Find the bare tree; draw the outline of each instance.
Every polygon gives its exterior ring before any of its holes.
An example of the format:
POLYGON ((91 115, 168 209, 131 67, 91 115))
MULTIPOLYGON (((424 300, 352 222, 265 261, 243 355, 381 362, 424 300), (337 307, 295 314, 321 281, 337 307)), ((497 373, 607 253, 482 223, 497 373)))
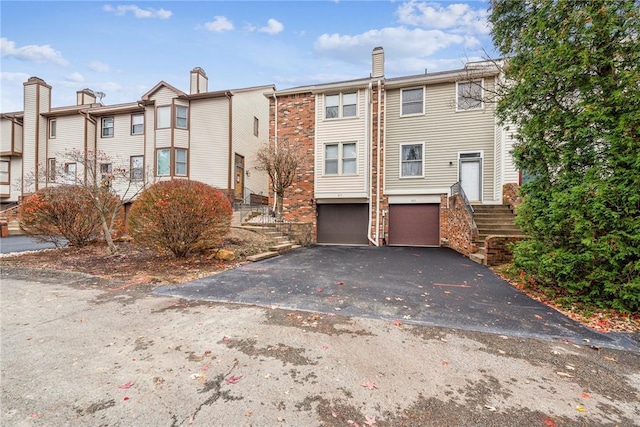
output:
POLYGON ((293 183, 298 168, 301 164, 304 157, 304 154, 300 147, 292 143, 285 139, 281 139, 265 144, 256 151, 256 170, 265 171, 269 176, 273 190, 276 195, 276 218, 280 220, 282 218, 283 202, 285 192, 293 183))
POLYGON ((59 156, 61 165, 57 165, 56 159, 50 159, 46 168, 40 168, 38 175, 26 179, 26 184, 30 186, 29 181, 44 183, 48 186, 65 185, 70 185, 81 188, 88 198, 99 219, 103 237, 107 247, 107 253, 111 255, 117 253, 117 247, 113 241, 112 234, 124 205, 134 200, 145 188, 148 183, 148 175, 141 169, 141 165, 132 165, 111 157, 103 151, 85 151, 73 149, 66 151, 59 156), (106 197, 110 194, 118 197, 106 197))

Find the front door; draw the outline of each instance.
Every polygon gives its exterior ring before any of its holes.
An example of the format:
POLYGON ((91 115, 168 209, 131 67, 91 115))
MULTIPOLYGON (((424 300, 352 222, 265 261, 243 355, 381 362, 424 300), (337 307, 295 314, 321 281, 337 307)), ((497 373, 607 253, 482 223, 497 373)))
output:
POLYGON ((242 201, 244 198, 244 176, 245 160, 243 156, 235 154, 235 189, 234 193, 236 201, 242 201))
POLYGON ((460 174, 459 179, 463 189, 469 201, 482 201, 481 192, 482 166, 482 160, 479 153, 460 153, 460 174))

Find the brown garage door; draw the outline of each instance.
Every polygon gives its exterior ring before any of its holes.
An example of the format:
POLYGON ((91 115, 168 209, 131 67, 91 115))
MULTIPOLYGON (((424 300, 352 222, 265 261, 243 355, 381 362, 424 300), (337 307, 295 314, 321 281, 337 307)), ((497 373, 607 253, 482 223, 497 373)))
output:
POLYGON ((389 245, 420 246, 439 246, 439 228, 440 208, 439 204, 394 204, 389 206, 389 245))
POLYGON ((317 204, 318 214, 317 239, 318 243, 351 244, 367 244, 368 208, 368 204, 317 204))

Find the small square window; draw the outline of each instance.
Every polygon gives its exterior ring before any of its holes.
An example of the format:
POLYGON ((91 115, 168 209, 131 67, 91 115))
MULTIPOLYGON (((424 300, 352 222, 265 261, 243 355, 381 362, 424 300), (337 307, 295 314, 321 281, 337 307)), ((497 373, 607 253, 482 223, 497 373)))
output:
POLYGON ((423 176, 423 144, 407 144, 405 145, 401 145, 401 177, 419 177, 423 176))
POLYGON ((405 89, 401 91, 402 101, 402 110, 401 115, 408 115, 423 114, 424 108, 424 92, 423 88, 417 88, 415 89, 405 89))
POLYGON ((144 133, 144 114, 134 114, 132 115, 131 116, 131 134, 134 135, 139 135, 144 133))
POLYGON ((113 137, 114 135, 114 118, 112 117, 102 118, 102 137, 113 137))

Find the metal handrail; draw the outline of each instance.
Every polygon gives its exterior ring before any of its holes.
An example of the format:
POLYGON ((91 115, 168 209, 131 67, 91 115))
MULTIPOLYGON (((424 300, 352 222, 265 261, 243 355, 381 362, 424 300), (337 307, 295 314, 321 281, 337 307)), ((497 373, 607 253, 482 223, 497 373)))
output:
POLYGON ((474 210, 465 193, 460 180, 453 185, 451 187, 451 195, 460 194, 465 204, 465 207, 469 213, 473 216, 474 212, 474 210))

